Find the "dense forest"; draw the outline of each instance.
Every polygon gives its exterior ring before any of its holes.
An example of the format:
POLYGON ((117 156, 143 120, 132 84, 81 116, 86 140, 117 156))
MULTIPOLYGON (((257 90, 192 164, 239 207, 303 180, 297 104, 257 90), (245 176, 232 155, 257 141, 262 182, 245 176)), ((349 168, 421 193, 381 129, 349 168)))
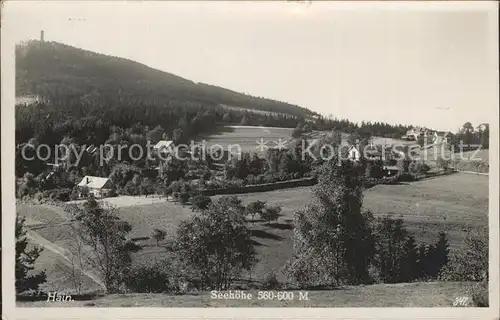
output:
POLYGON ((64 137, 70 137, 80 144, 84 143, 100 145, 107 141, 115 127, 126 129, 139 125, 152 129, 159 126, 170 137, 174 136, 174 130, 182 131, 182 138, 187 139, 212 129, 215 123, 285 127, 299 127, 307 130, 336 130, 348 133, 397 137, 403 135, 408 127, 391 125, 383 123, 354 123, 344 119, 331 119, 322 117, 307 109, 281 102, 247 95, 207 84, 198 84, 175 75, 150 68, 137 62, 96 53, 53 42, 42 42, 33 40, 16 47, 16 96, 38 96, 38 102, 16 105, 16 141, 19 145, 33 138, 38 142, 53 145, 59 143, 64 137), (224 105, 240 107, 236 109, 226 109, 224 105))
POLYGON ((36 95, 54 103, 65 102, 69 100, 81 100, 92 103, 101 102, 105 104, 119 105, 123 104, 188 105, 216 106, 223 104, 253 110, 281 113, 298 117, 310 117, 317 114, 305 108, 279 101, 252 96, 236 92, 219 87, 205 84, 199 84, 175 75, 154 69, 139 63, 126 59, 106 55, 80 49, 67 45, 55 42, 42 42, 33 40, 16 46, 16 96, 36 95))

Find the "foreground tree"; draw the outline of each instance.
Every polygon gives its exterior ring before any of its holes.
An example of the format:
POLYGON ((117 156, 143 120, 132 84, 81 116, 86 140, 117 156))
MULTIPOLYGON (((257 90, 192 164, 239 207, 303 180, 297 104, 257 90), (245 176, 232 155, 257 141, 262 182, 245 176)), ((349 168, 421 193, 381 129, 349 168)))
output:
POLYGON ((291 280, 298 283, 301 287, 338 285, 342 283, 364 283, 369 280, 368 269, 374 255, 374 241, 371 228, 371 217, 369 213, 362 213, 361 209, 362 201, 362 184, 360 178, 362 174, 354 164, 348 161, 342 161, 339 166, 336 159, 332 159, 321 166, 318 171, 318 183, 314 189, 314 198, 306 208, 297 212, 295 216, 294 243, 294 255, 285 266, 285 272, 291 280))
POLYGON ((131 230, 131 226, 127 223, 119 219, 115 208, 111 207, 105 208, 100 205, 93 197, 89 197, 82 208, 77 208, 75 213, 83 241, 92 248, 89 258, 89 264, 99 272, 102 278, 103 283, 108 293, 118 292, 127 270, 131 264, 131 260, 130 253, 136 249, 133 244, 128 241, 126 237, 131 230))
POLYGON ((236 197, 224 197, 209 205, 207 209, 185 221, 179 226, 178 233, 174 248, 178 254, 191 269, 196 270, 200 277, 199 281, 202 290, 210 289, 221 290, 228 289, 237 276, 244 270, 250 271, 256 261, 256 254, 251 240, 249 231, 245 225, 244 208, 236 197))
POLYGON ((260 214, 261 218, 267 222, 268 225, 270 222, 278 219, 280 215, 279 214, 281 211, 281 207, 277 205, 273 206, 266 205, 261 211, 260 214))
POLYGON ((16 239, 15 268, 15 277, 16 275, 15 283, 16 293, 22 293, 26 291, 39 289, 39 285, 46 282, 46 275, 44 271, 37 273, 33 272, 34 268, 34 264, 42 251, 42 248, 34 247, 30 250, 28 250, 28 242, 26 236, 27 233, 24 228, 25 218, 16 217, 15 235, 16 239))
POLYGON ((252 217, 252 222, 254 221, 255 215, 259 214, 260 216, 262 212, 262 211, 265 207, 266 202, 258 200, 253 202, 252 202, 247 205, 245 210, 248 215, 249 213, 252 217))

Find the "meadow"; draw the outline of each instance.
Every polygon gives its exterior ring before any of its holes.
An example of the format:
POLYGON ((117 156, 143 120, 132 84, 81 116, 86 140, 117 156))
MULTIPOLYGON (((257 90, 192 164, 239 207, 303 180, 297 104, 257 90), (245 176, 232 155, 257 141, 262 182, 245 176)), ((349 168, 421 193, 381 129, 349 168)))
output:
MULTIPOLYGON (((262 138, 267 147, 275 147, 280 138, 283 141, 287 141, 291 138, 292 128, 265 127, 253 126, 225 126, 217 129, 213 133, 200 136, 197 142, 205 141, 207 147, 217 144, 223 146, 224 150, 230 150, 227 148, 231 145, 239 145, 242 152, 248 152, 262 154, 265 149, 262 151, 258 143, 262 138)), ((230 149, 235 151, 238 149, 234 148, 230 149)))
MULTIPOLYGON (((401 185, 379 185, 365 191, 364 195, 363 208, 372 211, 377 218, 392 212, 394 218, 402 218, 409 230, 414 232, 418 243, 429 243, 435 241, 439 232, 446 231, 452 251, 462 244, 468 229, 485 230, 488 226, 488 176, 455 173, 450 175, 437 177, 401 185)), ((270 271, 275 271, 281 281, 286 280, 280 270, 293 252, 293 217, 296 210, 303 207, 313 198, 312 187, 303 187, 262 193, 238 194, 244 205, 257 200, 265 201, 270 204, 283 206, 279 220, 269 224, 258 220, 248 223, 257 252, 259 261, 251 274, 242 275, 245 281, 261 282, 270 271)), ((132 225, 131 235, 143 249, 132 256, 135 263, 168 257, 172 241, 176 234, 176 227, 185 219, 195 214, 190 207, 162 199, 139 197, 119 197, 105 199, 118 208, 120 217, 132 225), (150 236, 154 228, 164 229, 167 233, 166 240, 158 244, 150 236)), ((60 221, 61 213, 49 206, 43 205, 29 207, 18 206, 18 213, 30 216, 39 221, 44 217, 48 221, 59 221, 49 227, 39 228, 34 231, 59 247, 66 247, 71 236, 66 225, 60 221)), ((41 259, 41 264, 48 269, 54 263, 46 258, 41 259)), ((222 196, 213 196, 216 199, 222 196)))

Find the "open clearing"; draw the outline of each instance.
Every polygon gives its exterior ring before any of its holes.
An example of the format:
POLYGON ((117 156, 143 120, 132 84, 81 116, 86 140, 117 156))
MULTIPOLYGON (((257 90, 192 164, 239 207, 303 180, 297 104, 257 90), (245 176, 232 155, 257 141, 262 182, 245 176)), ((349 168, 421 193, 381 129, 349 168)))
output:
MULTIPOLYGON (((392 212, 396 218, 401 217, 408 228, 416 234, 416 241, 426 243, 435 241, 439 231, 446 231, 452 250, 462 244, 468 227, 478 230, 488 230, 488 177, 457 173, 451 175, 428 179, 403 185, 378 185, 364 192, 364 209, 369 209, 378 217, 392 212)), ((245 205, 252 201, 259 200, 282 206, 281 216, 278 221, 268 225, 261 221, 249 222, 259 260, 251 275, 243 275, 244 279, 261 282, 271 270, 277 271, 280 281, 286 280, 280 270, 292 253, 293 216, 296 210, 305 206, 313 197, 311 186, 291 189, 238 195, 245 205)), ((120 217, 130 223, 133 227, 131 235, 144 248, 132 256, 135 262, 146 261, 168 257, 170 244, 175 235, 176 229, 179 223, 195 213, 189 207, 161 199, 140 197, 118 197, 105 199, 118 207, 120 217), (154 228, 167 230, 167 239, 158 245, 149 238, 154 228)), ((59 209, 44 205, 36 206, 19 205, 18 212, 22 215, 27 215, 39 221, 58 221, 43 228, 37 228, 36 232, 48 240, 63 248, 71 237, 68 226, 63 223, 59 209)), ((52 268, 51 264, 43 266, 47 269, 52 268)))
POLYGON ((38 301, 34 302, 17 302, 17 307, 182 307, 306 307, 435 307, 451 307, 455 298, 459 296, 469 296, 469 291, 474 283, 452 282, 422 282, 418 283, 390 284, 380 284, 365 286, 358 286, 348 287, 336 290, 314 291, 307 291, 308 300, 300 300, 300 291, 294 291, 293 300, 257 300, 258 291, 245 291, 252 294, 252 300, 238 300, 212 299, 209 292, 202 292, 194 294, 177 295, 159 294, 114 294, 96 298, 91 301, 55 302, 38 301))
POLYGON ((275 147, 280 138, 283 141, 287 141, 291 138, 292 128, 265 127, 253 126, 226 126, 219 128, 218 132, 198 138, 198 142, 204 140, 208 148, 216 144, 222 146, 226 150, 236 152, 238 147, 229 148, 230 145, 236 146, 240 146, 242 152, 251 152, 262 153, 261 149, 258 142, 262 140, 267 143, 266 147, 275 147))

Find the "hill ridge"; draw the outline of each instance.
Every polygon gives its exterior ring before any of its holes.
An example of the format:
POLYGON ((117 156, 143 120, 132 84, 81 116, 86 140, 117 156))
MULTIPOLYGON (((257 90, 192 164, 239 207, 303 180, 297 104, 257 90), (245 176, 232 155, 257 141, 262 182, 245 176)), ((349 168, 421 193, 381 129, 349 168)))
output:
POLYGON ((240 107, 245 109, 279 113, 305 118, 317 115, 317 113, 303 107, 285 102, 241 93, 234 90, 202 82, 195 82, 178 75, 157 69, 140 62, 131 59, 100 53, 54 41, 45 41, 31 40, 16 46, 16 97, 34 95, 40 96, 47 100, 54 99, 61 96, 69 96, 82 97, 91 93, 97 93, 101 98, 108 97, 115 99, 122 97, 138 97, 147 96, 166 103, 170 101, 184 101, 212 106, 223 104, 240 107))

